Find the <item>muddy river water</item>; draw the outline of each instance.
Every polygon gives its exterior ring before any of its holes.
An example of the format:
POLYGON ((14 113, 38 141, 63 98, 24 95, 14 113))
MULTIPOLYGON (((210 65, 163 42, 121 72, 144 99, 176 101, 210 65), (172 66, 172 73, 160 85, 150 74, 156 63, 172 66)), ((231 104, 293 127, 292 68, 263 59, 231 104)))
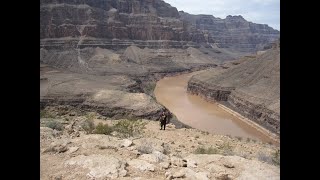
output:
POLYGON ((200 72, 189 73, 172 77, 166 77, 158 81, 154 92, 157 100, 160 103, 170 110, 178 119, 180 121, 192 127, 209 132, 215 134, 237 136, 244 138, 249 138, 259 140, 265 142, 273 142, 270 138, 262 133, 221 108, 215 103, 210 103, 206 101, 200 97, 195 95, 191 95, 187 93, 187 83, 191 76, 200 72))

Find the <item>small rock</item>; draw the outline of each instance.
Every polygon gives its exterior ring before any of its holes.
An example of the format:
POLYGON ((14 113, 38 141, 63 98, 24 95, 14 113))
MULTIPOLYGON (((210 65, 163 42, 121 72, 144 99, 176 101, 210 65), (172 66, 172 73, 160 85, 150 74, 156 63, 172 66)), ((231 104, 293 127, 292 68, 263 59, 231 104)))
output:
POLYGON ((170 159, 167 156, 162 153, 158 151, 155 151, 151 154, 144 154, 139 157, 139 159, 141 159, 152 163, 156 163, 164 161, 168 161, 170 159))
POLYGON ((142 178, 140 177, 137 177, 133 178, 133 180, 142 180, 142 178))
POLYGON ((172 157, 171 158, 171 164, 178 167, 187 167, 187 161, 185 160, 180 159, 180 158, 174 156, 172 157))
POLYGON ((225 173, 221 173, 217 175, 216 178, 218 180, 229 180, 228 174, 225 173))
POLYGON ((68 149, 67 144, 72 143, 69 141, 57 141, 59 142, 55 142, 51 143, 50 147, 44 150, 43 153, 51 152, 60 153, 66 152, 68 149))
POLYGON ((70 147, 68 152, 66 153, 71 154, 75 152, 80 148, 78 147, 70 147))
POLYGON ((172 172, 166 172, 165 175, 166 179, 170 180, 174 178, 173 177, 171 173, 172 172))
POLYGON ((228 162, 224 162, 223 165, 228 168, 234 168, 234 165, 228 162))
POLYGON ((185 177, 185 172, 181 170, 177 172, 176 172, 172 175, 174 179, 175 178, 181 178, 185 177))
POLYGON ((133 159, 133 160, 128 161, 128 165, 134 167, 132 168, 139 169, 141 171, 149 171, 153 172, 155 170, 155 166, 154 165, 142 160, 137 159, 133 159))
POLYGON ((121 149, 123 147, 128 147, 132 145, 132 141, 128 139, 124 139, 120 145, 121 149))
POLYGON ((131 152, 137 156, 141 155, 141 154, 138 150, 134 150, 131 152))
POLYGON ((76 115, 75 112, 72 112, 68 115, 71 116, 75 116, 76 115))
POLYGON ((62 175, 57 175, 59 176, 54 177, 54 180, 62 180, 62 175))
POLYGON ((170 163, 168 162, 162 162, 158 165, 160 165, 161 169, 168 169, 170 165, 170 163))
POLYGON ((127 150, 132 151, 136 150, 137 149, 133 146, 129 146, 131 147, 127 147, 127 150))
POLYGON ((96 154, 87 156, 81 155, 70 159, 65 162, 66 167, 67 166, 79 166, 86 169, 89 169, 89 173, 87 174, 88 178, 86 179, 113 179, 120 178, 126 176, 127 172, 125 169, 126 163, 123 161, 115 157, 108 155, 97 155, 96 154))
POLYGON ((187 167, 193 167, 193 168, 197 167, 197 163, 196 162, 192 160, 188 160, 187 163, 187 167))

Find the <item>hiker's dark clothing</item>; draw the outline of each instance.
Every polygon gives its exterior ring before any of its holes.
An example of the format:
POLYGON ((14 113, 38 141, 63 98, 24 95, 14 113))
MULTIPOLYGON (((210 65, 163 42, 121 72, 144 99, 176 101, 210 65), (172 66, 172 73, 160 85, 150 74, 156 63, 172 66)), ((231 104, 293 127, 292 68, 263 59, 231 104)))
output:
POLYGON ((166 115, 162 115, 160 119, 161 130, 160 128, 161 131, 163 127, 163 129, 164 131, 166 126, 167 120, 167 116, 166 115))

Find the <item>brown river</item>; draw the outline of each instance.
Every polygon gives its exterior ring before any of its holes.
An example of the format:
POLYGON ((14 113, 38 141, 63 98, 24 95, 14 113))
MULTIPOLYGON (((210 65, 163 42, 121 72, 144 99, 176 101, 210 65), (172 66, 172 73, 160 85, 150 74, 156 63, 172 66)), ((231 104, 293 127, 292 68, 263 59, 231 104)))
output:
POLYGON ((264 134, 244 122, 231 114, 227 112, 214 103, 210 103, 206 101, 200 97, 195 95, 191 95, 187 93, 187 83, 191 76, 201 71, 197 71, 197 72, 180 75, 172 77, 166 77, 158 81, 154 92, 156 97, 157 101, 163 105, 173 113, 178 119, 180 121, 192 127, 197 129, 206 131, 215 134, 226 135, 230 135, 236 137, 249 138, 266 142, 275 142, 264 134))

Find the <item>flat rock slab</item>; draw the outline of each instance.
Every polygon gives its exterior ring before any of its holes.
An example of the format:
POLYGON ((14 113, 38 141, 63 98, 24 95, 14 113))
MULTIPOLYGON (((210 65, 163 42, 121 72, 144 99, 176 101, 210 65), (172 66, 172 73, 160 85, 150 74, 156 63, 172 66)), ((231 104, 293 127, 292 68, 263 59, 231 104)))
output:
POLYGON ((131 166, 136 169, 139 169, 141 171, 152 171, 152 173, 155 169, 155 166, 154 165, 147 162, 143 160, 135 159, 128 161, 129 166, 131 166))
POLYGON ((96 155, 97 154, 86 156, 82 155, 72 158, 64 163, 67 166, 73 165, 80 166, 83 168, 87 168, 91 171, 86 175, 89 177, 94 179, 98 179, 100 180, 109 178, 114 179, 121 177, 123 177, 128 173, 125 169, 125 162, 118 159, 112 156, 96 155))

